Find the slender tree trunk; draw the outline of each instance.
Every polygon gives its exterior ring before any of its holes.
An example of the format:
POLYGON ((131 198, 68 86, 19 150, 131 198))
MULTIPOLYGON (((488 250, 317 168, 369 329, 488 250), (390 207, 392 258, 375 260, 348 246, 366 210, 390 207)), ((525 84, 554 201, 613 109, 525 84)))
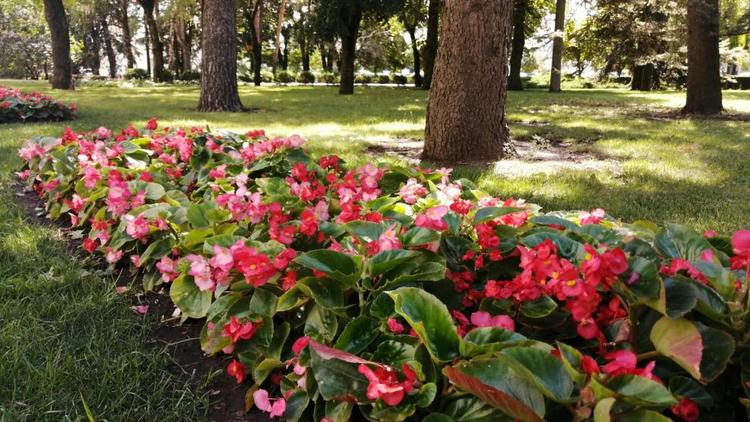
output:
POLYGON ((510 73, 508 89, 519 91, 523 90, 523 83, 521 77, 521 70, 525 45, 526 32, 525 23, 528 5, 528 0, 516 0, 514 3, 513 26, 513 34, 511 50, 510 67, 510 73))
POLYGON ((261 69, 262 71, 262 28, 263 0, 254 0, 252 15, 252 22, 250 26, 252 38, 252 48, 253 60, 252 60, 254 75, 254 86, 260 86, 262 82, 261 69))
POLYGON ((288 71, 289 46, 290 30, 287 28, 281 31, 284 39, 284 46, 282 51, 281 62, 281 67, 283 71, 288 71))
POLYGON ((555 33, 553 41, 553 47, 552 62, 550 78, 550 92, 561 92, 562 61, 563 51, 563 35, 565 23, 565 16, 566 0, 557 0, 556 4, 555 23, 555 33))
POLYGON ((279 14, 276 28, 275 37, 275 47, 273 59, 273 73, 276 74, 276 71, 279 64, 280 55, 281 51, 281 39, 283 24, 285 20, 286 10, 286 0, 280 0, 279 10, 279 14))
POLYGON ((437 55, 438 45, 439 21, 441 5, 441 0, 429 0, 427 27, 427 32, 424 55, 424 75, 422 85, 423 89, 429 90, 431 85, 433 75, 435 59, 437 55))
POLYGON ((156 7, 155 0, 138 0, 143 9, 150 39, 153 66, 152 73, 152 77, 155 82, 161 82, 164 74, 164 61, 163 44, 160 38, 158 26, 156 21, 155 10, 156 7))
POLYGON ((70 42, 68 22, 62 0, 44 0, 44 6, 45 18, 48 24, 51 36, 53 69, 51 83, 53 89, 74 89, 74 83, 72 75, 72 64, 70 56, 70 42))
POLYGON ((644 65, 635 65, 632 70, 631 90, 642 90, 643 83, 644 65))
POLYGON ((178 50, 180 53, 181 64, 180 73, 184 73, 191 70, 192 66, 191 59, 192 59, 191 38, 189 28, 184 16, 182 14, 178 14, 176 23, 177 25, 176 37, 178 46, 178 50))
POLYGON ((354 92, 354 78, 356 51, 356 47, 362 16, 361 6, 359 2, 352 2, 348 4, 345 2, 339 12, 345 25, 339 28, 339 35, 341 39, 342 48, 341 52, 340 81, 339 94, 346 95, 352 95, 354 92))
POLYGON ((686 104, 683 109, 683 113, 700 114, 716 114, 723 111, 720 72, 719 39, 719 0, 688 0, 688 61, 687 94, 686 104))
POLYGON ((421 87, 423 83, 423 79, 421 73, 421 60, 420 51, 417 43, 416 32, 416 27, 411 26, 407 28, 411 43, 414 61, 413 62, 414 79, 415 87, 421 87))
POLYGON ((84 34, 83 39, 84 52, 83 67, 88 69, 95 75, 99 75, 100 71, 100 46, 101 48, 100 41, 98 23, 93 15, 86 18, 91 20, 86 24, 87 30, 84 34))
POLYGON ((109 77, 113 79, 117 77, 117 61, 115 51, 113 47, 112 39, 107 20, 106 16, 101 18, 100 24, 102 32, 102 37, 104 42, 105 50, 107 56, 109 69, 109 77))
POLYGON ((149 75, 152 71, 151 61, 150 46, 149 36, 148 25, 144 26, 145 37, 145 41, 146 63, 146 70, 149 75))
POLYGON ((123 37, 122 42, 125 58, 126 58, 127 68, 135 68, 136 62, 133 52, 132 41, 128 11, 128 6, 129 0, 120 0, 120 7, 117 15, 120 22, 123 37))
POLYGON ((482 0, 445 0, 443 20, 440 30, 440 44, 428 104, 424 151, 422 157, 427 160, 455 163, 459 162, 495 160, 502 157, 504 146, 509 134, 505 118, 508 49, 513 11, 513 0, 500 0, 489 2, 482 0))
POLYGON ((237 71, 237 57, 236 46, 237 29, 235 0, 211 0, 203 2, 201 27, 203 27, 200 101, 198 107, 199 111, 241 111, 243 107, 239 97, 236 77, 237 71))

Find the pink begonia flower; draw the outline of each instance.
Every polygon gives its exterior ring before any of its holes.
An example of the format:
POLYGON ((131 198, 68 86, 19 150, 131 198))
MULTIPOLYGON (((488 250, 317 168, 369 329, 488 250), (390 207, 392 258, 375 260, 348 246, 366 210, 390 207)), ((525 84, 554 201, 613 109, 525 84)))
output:
POLYGON ((432 229, 438 231, 446 230, 448 227, 448 223, 443 218, 450 209, 446 206, 440 206, 426 209, 422 214, 418 214, 416 218, 415 225, 421 227, 432 229))
POLYGON ((398 322, 395 318, 390 318, 387 320, 387 324, 390 331, 396 334, 400 334, 404 332, 405 330, 404 326, 398 322))
POLYGON ((225 177, 226 176, 226 172, 225 171, 227 166, 225 164, 218 166, 215 168, 211 169, 208 175, 210 179, 220 179, 225 177))
POLYGON ((740 256, 750 256, 750 230, 744 229, 743 230, 739 230, 732 235, 731 242, 734 254, 740 256))
POLYGON ((170 282, 178 276, 175 270, 176 261, 172 259, 167 256, 163 256, 160 261, 156 263, 156 267, 160 272, 162 276, 162 280, 166 282, 170 282))
POLYGON ((404 200, 408 204, 412 204, 416 203, 419 198, 427 195, 429 191, 421 184, 414 178, 410 178, 405 185, 400 188, 399 194, 404 200))
POLYGON ((253 395, 254 404, 261 411, 269 413, 271 418, 283 416, 286 410, 286 401, 282 398, 274 399, 272 404, 267 390, 263 389, 258 389, 253 395))
POLYGON ((234 262, 231 251, 227 248, 224 248, 220 246, 215 244, 213 247, 214 255, 209 262, 212 268, 216 268, 224 272, 229 272, 233 268, 234 262))
POLYGON ((87 189, 91 189, 95 187, 97 183, 102 177, 100 173, 96 168, 89 166, 85 167, 83 175, 84 185, 87 189))
POLYGON ((111 137, 112 135, 112 131, 104 127, 99 127, 95 132, 97 137, 100 139, 107 139, 111 137))
POLYGON ((137 313, 143 315, 144 315, 148 312, 149 308, 149 306, 147 305, 137 305, 135 306, 131 306, 131 309, 137 313))
POLYGON ((135 217, 131 215, 126 215, 121 218, 127 223, 126 228, 126 233, 135 239, 140 240, 146 237, 149 233, 149 229, 148 220, 142 215, 135 217))
POLYGON ((190 264, 190 268, 187 274, 193 276, 196 286, 202 291, 214 291, 216 283, 211 276, 211 270, 208 261, 203 256, 192 254, 185 257, 185 258, 190 264))
POLYGON ((123 251, 119 250, 116 250, 110 247, 108 247, 105 251, 105 257, 106 261, 110 264, 113 264, 117 262, 121 259, 123 255, 123 251))
POLYGON ((585 212, 583 211, 579 213, 579 217, 581 225, 592 224, 598 224, 602 221, 606 214, 605 210, 601 209, 602 208, 593 209, 591 212, 585 212))
POLYGON ((493 316, 488 313, 489 312, 479 311, 471 314, 471 323, 478 327, 493 327, 505 329, 509 331, 515 331, 515 324, 512 318, 506 315, 501 315, 493 316))
POLYGON ((380 236, 377 241, 378 246, 378 250, 381 252, 391 250, 400 249, 404 248, 401 242, 397 237, 395 227, 390 227, 383 232, 380 236))

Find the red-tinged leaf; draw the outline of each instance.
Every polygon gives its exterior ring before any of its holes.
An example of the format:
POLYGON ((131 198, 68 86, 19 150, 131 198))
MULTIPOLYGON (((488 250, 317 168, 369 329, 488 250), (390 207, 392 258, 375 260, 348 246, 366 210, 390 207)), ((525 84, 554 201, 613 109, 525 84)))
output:
POLYGON ((668 317, 664 317, 655 323, 650 334, 651 341, 658 352, 663 355, 671 359, 685 370, 696 379, 701 379, 701 374, 700 367, 703 354, 703 341, 700 333, 696 326, 688 320, 681 318, 673 319, 668 317))
POLYGON ((311 341, 310 344, 311 366, 320 393, 323 399, 359 403, 367 403, 371 401, 365 396, 368 383, 367 379, 359 373, 358 368, 360 364, 373 364, 352 354, 311 341))
POLYGON ((361 364, 361 363, 375 365, 377 364, 369 361, 368 361, 350 353, 337 349, 322 344, 311 340, 309 344, 310 348, 314 350, 318 355, 321 358, 325 360, 336 359, 349 363, 361 364))
POLYGON ((486 359, 464 363, 451 367, 444 368, 443 372, 450 381, 461 389, 467 391, 511 417, 526 422, 542 422, 545 411, 544 399, 540 392, 522 378, 513 372, 511 368, 494 359, 486 359))

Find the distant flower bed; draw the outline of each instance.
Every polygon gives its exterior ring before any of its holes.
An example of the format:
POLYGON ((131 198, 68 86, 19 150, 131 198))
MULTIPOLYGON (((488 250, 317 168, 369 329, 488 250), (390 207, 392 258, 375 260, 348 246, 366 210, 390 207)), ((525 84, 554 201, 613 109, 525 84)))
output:
POLYGON ((0 123, 22 122, 57 121, 74 119, 77 108, 73 103, 67 105, 55 100, 51 97, 37 92, 29 93, 23 93, 19 90, 0 86, 0 123))
POLYGON ((730 421, 744 413, 749 379, 747 270, 750 263, 750 231, 738 231, 731 239, 711 232, 702 235, 675 224, 662 229, 650 222, 620 223, 601 211, 543 214, 534 204, 489 196, 468 180, 452 180, 448 169, 364 166, 350 169, 338 156, 309 157, 299 137, 269 138, 260 130, 245 134, 207 133, 198 128, 158 130, 155 119, 142 132, 130 127, 116 134, 103 127, 88 133, 65 132, 61 138, 36 138, 19 151, 26 164, 19 176, 46 201, 50 218, 67 218, 83 232, 85 250, 102 252, 108 264, 124 266, 141 275, 146 289, 165 284, 183 318, 206 318, 200 342, 206 355, 230 355, 226 373, 248 387, 248 402, 270 415, 291 421, 406 420, 451 421, 464 420, 696 420, 701 414, 730 421))

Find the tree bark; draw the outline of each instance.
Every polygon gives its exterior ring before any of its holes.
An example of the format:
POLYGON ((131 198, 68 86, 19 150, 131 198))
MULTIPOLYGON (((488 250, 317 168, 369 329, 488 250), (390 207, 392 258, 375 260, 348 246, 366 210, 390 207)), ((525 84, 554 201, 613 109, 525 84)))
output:
POLYGON ((164 72, 164 61, 163 44, 160 38, 159 31, 155 15, 155 0, 138 0, 143 9, 150 40, 151 50, 152 55, 151 60, 153 65, 152 68, 152 79, 156 82, 160 82, 163 80, 164 72))
POLYGON ((482 0, 445 0, 440 35, 440 42, 428 105, 423 159, 439 162, 465 162, 495 160, 503 156, 504 145, 509 134, 505 118, 508 46, 510 37, 513 8, 513 0, 500 0, 489 2, 482 0))
POLYGON ((237 31, 235 0, 213 0, 203 2, 201 27, 203 27, 200 101, 198 107, 199 111, 241 111, 243 107, 239 96, 236 77, 237 71, 237 52, 235 47, 236 43, 237 31))
POLYGON ((109 69, 109 77, 113 79, 117 77, 117 61, 115 51, 113 47, 112 39, 107 20, 106 15, 101 18, 100 24, 102 32, 102 37, 104 42, 105 50, 107 56, 109 69))
POLYGON ((346 95, 352 95, 354 92, 354 72, 356 53, 356 47, 362 16, 362 11, 360 2, 354 1, 349 4, 343 2, 339 11, 342 24, 340 26, 339 31, 342 47, 341 53, 340 80, 339 94, 346 95))
POLYGON ((273 59, 273 71, 275 75, 276 71, 279 64, 279 60, 281 51, 281 41, 282 29, 285 18, 286 12, 286 0, 280 0, 279 13, 276 30, 275 37, 275 47, 273 59))
POLYGON ((566 0, 557 0, 556 4, 555 25, 555 33, 553 41, 553 47, 552 62, 550 78, 550 92, 561 92, 562 61, 563 51, 563 35, 565 23, 565 16, 566 0))
POLYGON ((70 42, 68 22, 62 0, 44 0, 44 8, 45 18, 49 27, 51 36, 52 52, 53 69, 52 73, 51 84, 54 89, 74 89, 74 83, 72 75, 72 64, 70 56, 70 42))
POLYGON ((510 62, 510 73, 508 90, 523 91, 523 83, 521 77, 521 70, 525 45, 526 35, 525 31, 526 29, 525 24, 528 5, 528 0, 516 0, 514 3, 513 26, 513 33, 510 62))
POLYGON ((135 68, 136 62, 133 52, 132 41, 128 11, 128 6, 129 0, 120 0, 120 7, 117 14, 123 36, 122 45, 126 60, 127 68, 135 68))
POLYGON ((262 82, 261 70, 262 68, 262 24, 263 0, 254 0, 252 12, 252 22, 250 22, 250 27, 252 39, 252 61, 254 76, 254 86, 260 86, 262 82))
POLYGON ((691 114, 715 114, 723 112, 720 70, 719 41, 719 0, 688 0, 688 67, 686 104, 682 111, 691 114))
POLYGON ((431 85, 433 75, 435 59, 437 55, 438 45, 439 21, 441 5, 441 0, 429 0, 428 11, 427 32, 424 55, 424 74, 422 84, 423 89, 429 90, 431 85))
POLYGON ((423 83, 423 79, 421 73, 421 62, 420 51, 417 43, 416 32, 416 27, 408 27, 407 31, 409 35, 411 43, 413 55, 413 60, 414 81, 415 87, 421 87, 423 83))

